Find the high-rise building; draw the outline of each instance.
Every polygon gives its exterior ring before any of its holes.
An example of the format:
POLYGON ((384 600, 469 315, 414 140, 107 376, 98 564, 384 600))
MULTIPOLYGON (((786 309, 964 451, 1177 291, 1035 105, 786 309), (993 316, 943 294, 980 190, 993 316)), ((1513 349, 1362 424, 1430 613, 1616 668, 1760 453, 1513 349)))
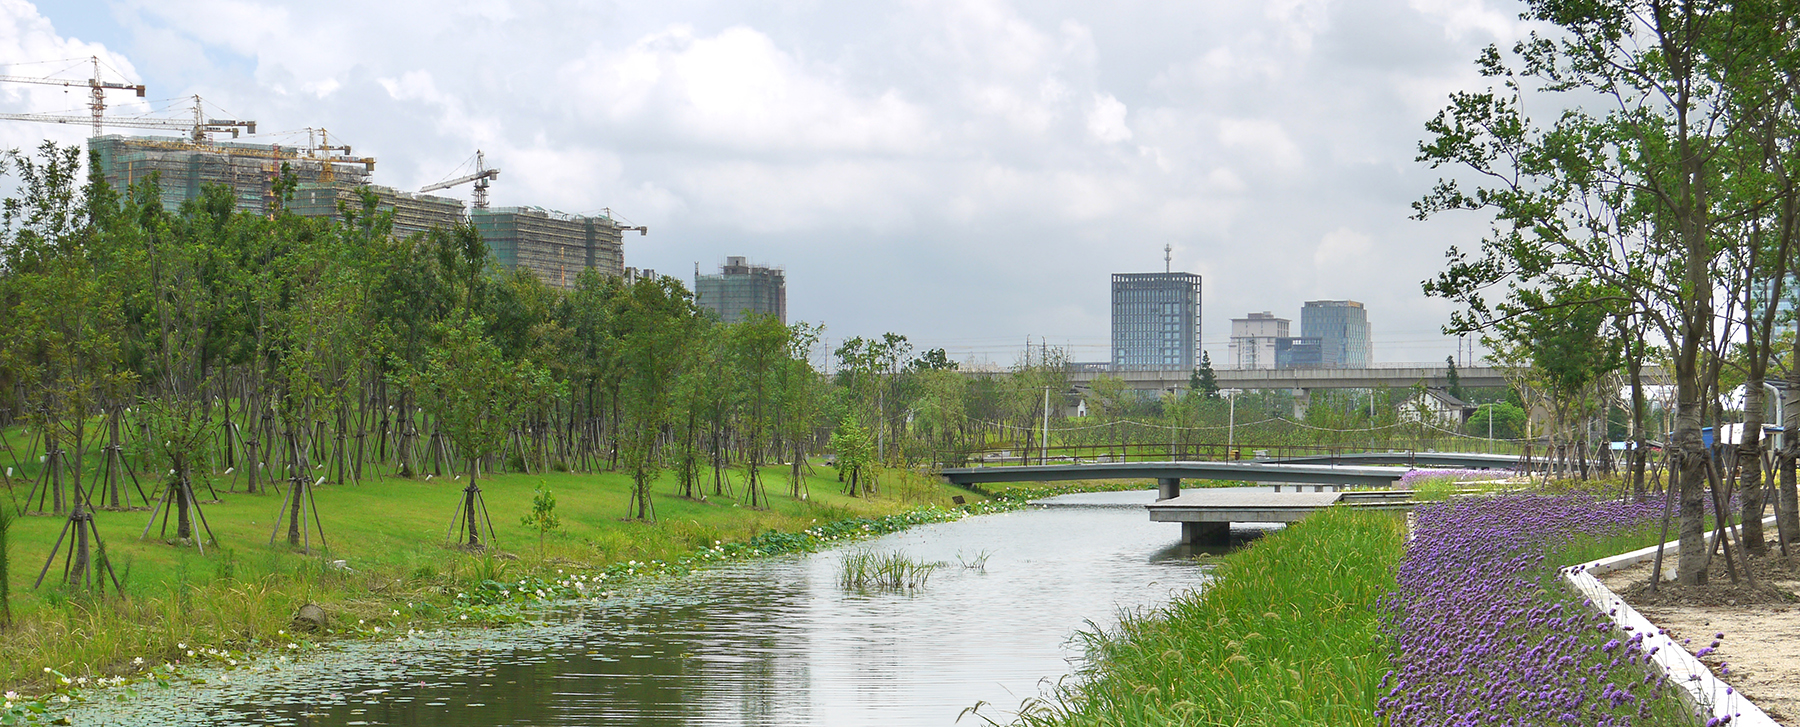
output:
POLYGON ((1229 367, 1241 369, 1277 368, 1278 363, 1278 340, 1289 338, 1290 320, 1274 316, 1271 311, 1249 313, 1246 318, 1232 319, 1232 333, 1229 344, 1229 367))
POLYGON ((1363 303, 1346 300, 1321 300, 1304 302, 1301 317, 1302 337, 1320 339, 1319 366, 1330 368, 1357 368, 1370 366, 1372 362, 1372 350, 1369 325, 1363 303))
POLYGON ((470 219, 488 245, 494 258, 508 270, 524 266, 549 286, 565 289, 573 288, 582 269, 593 268, 603 275, 618 277, 624 274, 621 226, 609 217, 572 215, 536 207, 501 207, 471 210, 470 219))
POLYGON ((1116 370, 1190 370, 1198 367, 1201 360, 1201 276, 1187 273, 1116 273, 1111 276, 1111 314, 1112 367, 1116 370))
POLYGON ((775 316, 783 324, 787 324, 784 269, 746 263, 746 258, 739 256, 729 256, 717 275, 701 275, 696 265, 695 278, 696 303, 701 307, 713 311, 723 323, 736 323, 744 320, 749 312, 775 316))

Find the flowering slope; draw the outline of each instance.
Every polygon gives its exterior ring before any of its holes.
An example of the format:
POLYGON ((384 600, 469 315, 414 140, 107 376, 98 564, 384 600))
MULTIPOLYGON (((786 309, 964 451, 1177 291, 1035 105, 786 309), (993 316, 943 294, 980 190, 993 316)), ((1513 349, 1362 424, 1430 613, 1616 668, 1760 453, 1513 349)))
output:
POLYGON ((1656 505, 1601 501, 1582 495, 1516 495, 1470 498, 1422 506, 1416 512, 1415 537, 1399 567, 1383 628, 1392 648, 1386 695, 1379 701, 1377 714, 1389 725, 1595 725, 1698 724, 1659 673, 1651 667, 1641 641, 1648 635, 1622 632, 1605 616, 1562 590, 1555 571, 1585 540, 1643 533, 1656 522, 1656 505))

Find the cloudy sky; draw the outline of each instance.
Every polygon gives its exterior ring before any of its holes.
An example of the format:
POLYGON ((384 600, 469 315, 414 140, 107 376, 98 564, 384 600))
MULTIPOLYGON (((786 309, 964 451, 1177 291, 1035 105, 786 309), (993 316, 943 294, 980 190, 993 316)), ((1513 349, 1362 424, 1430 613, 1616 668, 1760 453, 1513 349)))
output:
MULTIPOLYGON (((264 141, 297 142, 279 132, 317 127, 379 161, 375 182, 409 190, 447 177, 481 148, 503 173, 492 189, 493 202, 589 213, 606 208, 651 232, 626 238, 626 264, 687 278, 735 254, 787 269, 790 319, 825 323, 830 338, 900 332, 919 345, 1008 365, 1028 340, 1067 346, 1078 361, 1106 359, 1109 272, 1161 271, 1164 245, 1172 246, 1174 269, 1203 275, 1205 348, 1222 361, 1231 318, 1265 309, 1296 320, 1303 300, 1352 298, 1368 305, 1378 361, 1440 361, 1458 346, 1438 333, 1450 307, 1419 292, 1451 243, 1473 244, 1486 225, 1475 216, 1412 222, 1408 207, 1439 175, 1412 161, 1424 124, 1456 89, 1482 86, 1470 64, 1480 46, 1520 38, 1519 4, 1501 0, 1218 1, 912 0, 664 0, 660 2, 505 0, 0 0, 0 59, 9 75, 44 75, 70 64, 26 64, 98 55, 122 77, 146 84, 155 109, 198 93, 215 114, 257 120, 264 141)), ((85 113, 81 91, 0 83, 0 110, 85 113)), ((45 137, 76 143, 87 129, 5 121, 0 145, 29 148, 45 137)), ((145 110, 115 93, 120 113, 145 110)))

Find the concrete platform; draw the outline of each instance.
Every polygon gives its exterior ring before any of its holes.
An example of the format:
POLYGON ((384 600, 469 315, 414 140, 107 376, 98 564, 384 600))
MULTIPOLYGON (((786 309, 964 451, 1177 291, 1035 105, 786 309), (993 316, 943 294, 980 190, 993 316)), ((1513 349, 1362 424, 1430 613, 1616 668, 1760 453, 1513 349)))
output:
POLYGON ((1195 489, 1173 498, 1146 505, 1153 522, 1295 522, 1317 510, 1334 504, 1344 496, 1339 492, 1250 492, 1234 489, 1195 489))

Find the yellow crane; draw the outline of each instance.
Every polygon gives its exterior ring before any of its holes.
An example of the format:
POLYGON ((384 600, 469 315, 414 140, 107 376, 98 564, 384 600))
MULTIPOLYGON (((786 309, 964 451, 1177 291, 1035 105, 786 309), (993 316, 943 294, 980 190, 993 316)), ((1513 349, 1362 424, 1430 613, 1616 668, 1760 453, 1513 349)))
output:
MULTIPOLYGON (((72 87, 87 87, 90 91, 90 101, 88 105, 91 111, 91 119, 84 119, 92 124, 92 136, 101 136, 104 110, 106 106, 105 99, 105 90, 133 90, 138 98, 145 97, 145 86, 141 84, 120 83, 104 81, 101 76, 101 64, 97 56, 91 56, 89 60, 93 69, 92 76, 88 79, 69 79, 32 77, 9 75, 0 75, 0 81, 72 87)), ((58 123, 69 123, 59 119, 58 123)), ((47 120, 45 119, 25 119, 29 120, 47 120)))

